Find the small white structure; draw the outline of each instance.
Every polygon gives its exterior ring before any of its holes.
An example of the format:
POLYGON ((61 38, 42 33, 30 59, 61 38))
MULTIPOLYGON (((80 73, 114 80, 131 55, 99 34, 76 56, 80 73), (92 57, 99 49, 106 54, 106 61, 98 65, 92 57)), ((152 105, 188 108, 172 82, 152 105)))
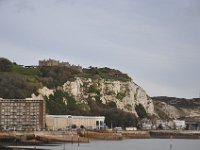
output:
POLYGON ((137 127, 126 127, 125 130, 128 131, 136 131, 137 129, 137 127))
POLYGON ((146 130, 151 130, 153 125, 151 121, 151 120, 145 118, 143 119, 139 122, 141 129, 146 130))
POLYGON ((169 126, 167 121, 165 120, 156 120, 156 128, 159 129, 159 128, 162 129, 169 129, 169 126))
POLYGON ((173 120, 175 128, 176 129, 185 129, 186 125, 185 121, 183 120, 173 120))
POLYGON ((74 125, 78 128, 80 128, 82 126, 89 129, 100 129, 104 127, 105 125, 104 120, 105 122, 105 117, 103 116, 80 116, 62 115, 46 115, 46 122, 47 128, 51 130, 66 129, 68 127, 72 127, 74 125))

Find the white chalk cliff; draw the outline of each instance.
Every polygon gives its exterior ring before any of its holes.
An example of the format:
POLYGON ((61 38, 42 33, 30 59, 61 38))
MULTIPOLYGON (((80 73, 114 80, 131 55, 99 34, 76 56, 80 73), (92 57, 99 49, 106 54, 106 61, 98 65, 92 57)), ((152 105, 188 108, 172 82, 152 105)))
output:
POLYGON ((147 113, 152 114, 154 114, 154 106, 152 100, 141 87, 136 84, 132 81, 128 81, 126 82, 109 80, 101 79, 97 79, 83 78, 77 77, 75 81, 67 81, 63 86, 63 91, 67 92, 68 93, 76 99, 77 103, 87 103, 87 99, 90 98, 96 100, 101 100, 104 104, 108 103, 112 101, 116 103, 117 108, 121 109, 125 111, 133 113, 137 115, 135 108, 136 105, 141 104, 143 105, 147 113))

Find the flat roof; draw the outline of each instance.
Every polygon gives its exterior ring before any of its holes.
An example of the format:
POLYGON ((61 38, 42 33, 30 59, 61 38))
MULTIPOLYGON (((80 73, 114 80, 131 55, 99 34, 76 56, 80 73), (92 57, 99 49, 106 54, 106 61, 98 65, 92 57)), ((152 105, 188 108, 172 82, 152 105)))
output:
POLYGON ((46 115, 46 117, 50 117, 59 118, 68 118, 81 119, 105 119, 105 116, 79 116, 65 115, 46 115))
POLYGON ((0 98, 0 101, 9 101, 7 102, 11 101, 9 102, 18 101, 45 101, 41 99, 4 99, 0 98))

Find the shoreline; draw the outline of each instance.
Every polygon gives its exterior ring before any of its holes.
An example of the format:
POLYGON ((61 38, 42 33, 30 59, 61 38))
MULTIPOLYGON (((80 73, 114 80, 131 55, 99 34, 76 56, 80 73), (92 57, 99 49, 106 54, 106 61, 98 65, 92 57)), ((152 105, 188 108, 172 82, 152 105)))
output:
POLYGON ((186 130, 153 130, 149 132, 151 133, 150 134, 152 138, 170 138, 170 139, 174 138, 177 139, 175 138, 180 139, 200 139, 200 131, 186 130))
POLYGON ((148 139, 152 138, 165 139, 200 139, 200 131, 180 130, 160 130, 142 131, 136 130, 138 131, 121 131, 119 132, 105 131, 61 131, 63 132, 57 131, 39 131, 32 133, 34 132, 18 132, 14 131, 4 132, 0 131, 0 145, 5 145, 20 146, 27 145, 25 146, 32 145, 38 145, 49 144, 57 142, 74 143, 89 143, 90 141, 101 140, 113 140, 134 139, 148 139))

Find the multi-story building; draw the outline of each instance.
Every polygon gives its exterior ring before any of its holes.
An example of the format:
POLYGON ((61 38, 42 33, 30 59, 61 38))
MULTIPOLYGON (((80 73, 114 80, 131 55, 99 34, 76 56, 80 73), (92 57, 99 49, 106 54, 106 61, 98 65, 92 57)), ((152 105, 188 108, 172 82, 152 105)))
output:
POLYGON ((45 101, 43 100, 35 100, 17 99, 0 99, 0 128, 4 130, 39 130, 45 127, 45 101))

